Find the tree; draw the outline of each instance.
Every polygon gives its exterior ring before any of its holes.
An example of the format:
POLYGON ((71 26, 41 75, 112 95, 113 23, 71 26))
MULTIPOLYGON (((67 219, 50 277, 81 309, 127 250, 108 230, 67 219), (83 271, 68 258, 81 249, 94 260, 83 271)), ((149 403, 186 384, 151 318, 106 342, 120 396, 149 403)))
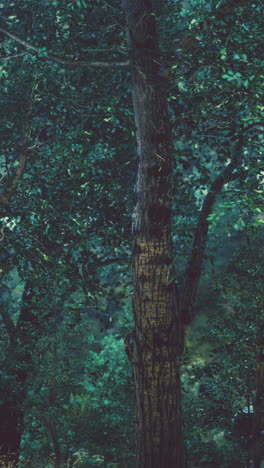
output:
POLYGON ((128 41, 131 56, 132 70, 132 88, 139 161, 136 189, 136 203, 133 222, 133 252, 135 329, 128 338, 128 348, 134 369, 137 400, 137 436, 136 467, 185 467, 185 456, 182 441, 179 364, 179 357, 182 351, 183 339, 183 329, 177 300, 171 232, 172 170, 172 146, 166 96, 166 81, 160 74, 160 54, 154 14, 151 3, 143 1, 125 1, 124 8, 126 13, 128 41))
MULTIPOLYGON (((3 274, 17 267, 22 282, 30 283, 34 298, 34 314, 26 313, 27 309, 23 304, 18 318, 13 318, 11 312, 0 310, 5 319, 5 327, 14 328, 15 340, 9 334, 3 360, 3 401, 0 410, 1 453, 12 453, 17 461, 21 436, 25 428, 25 397, 32 387, 31 376, 38 382, 38 367, 34 362, 34 356, 37 352, 34 344, 46 336, 40 320, 32 320, 35 314, 42 316, 40 304, 42 295, 50 298, 44 315, 51 328, 63 321, 62 308, 55 305, 62 293, 62 282, 52 297, 49 296, 50 288, 46 282, 47 277, 51 278, 59 262, 62 267, 58 276, 64 283, 70 295, 76 290, 83 288, 83 306, 94 302, 98 289, 97 267, 106 267, 126 257, 126 246, 120 237, 119 247, 114 255, 111 240, 115 225, 120 224, 120 214, 114 205, 117 193, 119 198, 123 188, 115 183, 109 164, 123 156, 123 152, 110 147, 106 142, 106 134, 113 136, 112 125, 103 120, 104 142, 97 130, 95 138, 90 121, 87 128, 83 128, 86 119, 83 115, 86 103, 82 97, 81 106, 75 90, 87 80, 86 98, 94 112, 93 126, 97 129, 102 120, 102 112, 96 97, 96 82, 90 90, 90 79, 80 68, 79 73, 69 73, 68 78, 71 82, 72 93, 67 92, 68 107, 61 113, 58 95, 67 94, 61 88, 55 68, 47 80, 47 63, 33 56, 16 54, 12 49, 17 43, 8 39, 7 43, 1 44, 1 55, 10 57, 5 62, 5 72, 2 76, 4 90, 1 101, 5 125, 2 129, 4 156, 1 160, 1 183, 3 190, 0 201, 2 210, 1 249, 1 265, 3 274), (32 113, 32 76, 36 85, 36 103, 32 113), (23 366, 23 388, 16 383, 23 366), (88 129, 90 137, 89 158, 87 154, 88 129), (59 84, 53 100, 51 91, 59 84), (19 74, 16 60, 22 60, 19 74), (109 172, 107 187, 103 184, 109 172), (98 205, 95 211, 92 197, 98 205), (55 215, 60 204, 60 216, 55 215), (18 153, 19 165, 14 159, 18 153), (112 225, 108 222, 110 210, 112 225), (27 365, 24 364, 26 348, 27 365), (52 303, 52 315, 48 309, 52 303), (4 262, 6 254, 9 262, 4 262), (30 365, 32 373, 27 372, 30 365), (27 93, 31 99, 25 99, 27 93)), ((126 184, 131 175, 131 164, 128 160, 126 172, 122 171, 126 184)), ((14 12, 23 24, 24 10, 16 7, 14 12)), ((31 34, 31 28, 21 26, 20 32, 31 34)), ((32 3, 25 14, 29 24, 32 3)), ((129 225, 129 216, 126 223, 122 223, 122 233, 129 225)), ((68 317, 70 311, 65 307, 63 314, 68 317)), ((112 107, 118 105, 118 95, 116 101, 111 103, 112 107)), ((127 198, 123 195, 124 211, 127 198)), ((54 438, 56 443, 55 431, 50 425, 54 438)), ((57 460, 61 456, 57 447, 57 460)), ((120 177, 118 168, 115 176, 120 177)), ((119 135, 123 132, 119 125, 119 135)), ((54 31, 49 31, 51 38, 54 31)))
MULTIPOLYGON (((182 442, 181 427, 179 361, 184 345, 184 328, 191 323, 193 316, 193 307, 197 291, 205 249, 209 223, 208 219, 217 195, 225 183, 238 177, 239 156, 242 152, 241 127, 236 125, 239 119, 232 99, 228 103, 224 100, 225 88, 216 70, 199 71, 200 62, 188 68, 193 56, 187 60, 187 71, 183 71, 182 49, 189 50, 198 41, 186 40, 177 45, 176 57, 180 64, 179 74, 184 78, 177 82, 177 102, 182 109, 183 122, 180 129, 191 143, 201 140, 200 136, 189 131, 196 119, 185 115, 194 113, 190 103, 195 98, 201 105, 196 113, 202 121, 204 109, 215 117, 216 122, 206 115, 205 132, 216 125, 226 148, 211 171, 220 173, 213 182, 201 210, 191 255, 185 278, 182 294, 178 292, 175 281, 173 243, 171 234, 173 185, 173 154, 172 131, 167 103, 168 80, 170 71, 163 62, 165 54, 160 52, 156 27, 156 14, 148 0, 127 1, 123 2, 127 19, 127 32, 131 66, 134 110, 138 144, 139 166, 136 188, 136 203, 133 226, 133 245, 135 329, 127 339, 127 349, 134 367, 137 395, 137 467, 147 467, 186 466, 186 459, 182 442), (207 102, 214 79, 220 91, 220 102, 207 102), (233 158, 221 174, 220 167, 227 162, 231 152, 233 158), (183 99, 178 96, 187 89, 188 93, 183 99), (196 94, 188 91, 188 87, 198 90, 196 94), (202 92, 205 81, 208 88, 202 92)), ((73 194, 80 196, 79 187, 87 182, 73 172, 78 159, 78 168, 85 165, 86 177, 90 177, 90 173, 81 157, 84 150, 84 137, 77 132, 74 136, 80 139, 76 149, 74 165, 70 160, 67 145, 58 154, 55 166, 63 159, 64 163, 49 176, 43 185, 48 195, 50 210, 47 215, 47 204, 36 196, 32 219, 22 220, 21 225, 41 241, 41 247, 35 248, 46 261, 62 251, 63 262, 75 264, 75 275, 82 279, 93 254, 84 239, 87 234, 85 215, 93 220, 96 228, 96 215, 91 200, 88 215, 85 200, 89 191, 75 204, 69 194, 68 183, 73 194), (68 220, 67 225, 58 214, 54 224, 53 219, 56 208, 50 199, 52 195, 67 201, 67 208, 61 203, 68 220), (56 241, 59 234, 63 246, 61 250, 56 241), (44 213, 47 225, 42 221, 44 213), (74 223, 78 225, 78 230, 73 228, 74 223), (68 204, 72 208, 68 214, 68 204)), ((44 60, 58 64, 63 67, 83 66, 107 69, 110 86, 113 79, 109 71, 121 66, 123 71, 128 61, 93 61, 81 58, 66 58, 48 51, 46 46, 52 46, 57 35, 62 31, 58 47, 59 54, 67 44, 71 56, 78 52, 79 41, 68 41, 75 35, 77 22, 69 29, 68 13, 74 10, 73 2, 66 2, 65 8, 57 14, 58 3, 52 2, 51 16, 45 16, 36 1, 31 4, 38 10, 40 29, 51 30, 49 20, 53 27, 44 49, 40 38, 37 47, 7 31, 6 27, 1 28, 2 33, 21 47, 25 47, 44 60)), ((193 164, 189 155, 180 161, 187 173, 197 166, 208 186, 208 164, 204 150, 196 158, 199 162, 193 164)), ((223 80, 241 85, 242 78, 232 70, 223 80)), ((102 226, 99 221, 100 233, 95 233, 94 238, 101 248, 103 241, 102 226)), ((184 171, 179 170, 177 184, 183 192, 184 171)), ((223 9, 228 16, 235 6, 240 6, 243 2, 232 2, 229 9, 223 9)), ((215 48, 203 56, 208 62, 215 57, 215 48)), ((209 24, 206 20, 196 23, 199 30, 206 29, 209 24)), ((102 188, 104 173, 98 176, 96 187, 102 188)), ((50 143, 48 157, 60 148, 50 143)), ((47 172, 40 164, 34 170, 36 174, 47 172)), ((55 127, 56 116, 62 109, 58 107, 51 119, 55 127)), ((236 90, 241 108, 243 93, 236 90)), ((77 91, 75 87, 72 97, 76 106, 77 91)), ((31 178, 39 190, 38 176, 31 178)), ((87 80, 87 70, 83 79, 77 77, 80 83, 87 80)), ((103 15, 97 12, 100 22, 104 24, 103 15)), ((215 15, 222 21, 223 17, 218 10, 215 15)), ((194 8, 197 2, 184 2, 194 8)), ((225 41, 229 36, 228 26, 225 30, 225 41)), ((25 27, 24 33, 30 34, 30 28, 25 27)), ((249 85, 246 79, 244 84, 245 90, 249 85)), ((61 87, 61 95, 66 89, 61 87)), ((195 199, 192 195, 192 208, 195 199)), ((93 134, 91 140, 99 135, 93 134)))
POLYGON ((133 227, 134 316, 135 320, 135 328, 127 339, 128 352, 134 369, 137 401, 137 435, 136 466, 140 468, 183 467, 187 464, 182 438, 181 403, 179 369, 179 361, 184 345, 184 326, 192 322, 194 301, 195 303, 207 238, 210 215, 217 195, 225 183, 238 177, 237 167, 243 150, 242 133, 235 128, 231 162, 215 180, 204 201, 197 227, 190 259, 186 272, 182 298, 176 288, 171 230, 172 207, 172 134, 168 115, 166 91, 168 75, 163 73, 162 57, 159 48, 155 20, 155 14, 151 2, 142 0, 135 1, 125 0, 123 4, 126 15, 128 43, 132 70, 132 90, 139 159, 133 227))

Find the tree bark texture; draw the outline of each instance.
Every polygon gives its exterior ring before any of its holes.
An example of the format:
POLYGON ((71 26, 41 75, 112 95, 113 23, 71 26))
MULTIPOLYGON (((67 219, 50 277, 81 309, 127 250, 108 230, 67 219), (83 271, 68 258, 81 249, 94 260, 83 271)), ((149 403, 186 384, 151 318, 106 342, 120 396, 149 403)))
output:
POLYGON ((136 449, 136 468, 180 468, 185 466, 185 461, 181 429, 181 403, 180 392, 179 359, 183 346, 183 334, 179 313, 178 300, 174 274, 171 229, 172 162, 171 132, 167 110, 166 82, 159 72, 161 67, 154 14, 150 1, 124 0, 123 4, 126 15, 128 40, 132 70, 132 88, 139 161, 136 188, 136 201, 133 219, 133 243, 134 309, 135 327, 127 340, 128 352, 134 368, 137 408, 136 449))

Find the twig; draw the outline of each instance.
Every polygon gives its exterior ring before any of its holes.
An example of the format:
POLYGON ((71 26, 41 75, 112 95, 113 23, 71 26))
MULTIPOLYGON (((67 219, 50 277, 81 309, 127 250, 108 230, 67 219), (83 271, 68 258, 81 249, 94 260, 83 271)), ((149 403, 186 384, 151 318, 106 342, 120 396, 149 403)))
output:
POLYGON ((38 54, 42 53, 41 58, 52 61, 59 64, 64 65, 74 66, 79 65, 81 66, 86 65, 91 67, 106 68, 114 68, 125 67, 129 66, 129 60, 118 62, 94 61, 90 61, 77 58, 73 59, 69 58, 65 58, 58 55, 46 52, 44 53, 36 47, 32 45, 28 42, 11 33, 0 27, 0 32, 1 32, 10 38, 19 43, 28 49, 32 50, 38 54))
POLYGON ((1 234, 0 242, 2 242, 3 241, 5 237, 4 230, 6 227, 6 225, 3 225, 1 228, 0 232, 1 234))
POLYGON ((6 61, 19 57, 24 56, 28 53, 27 52, 23 52, 23 53, 16 54, 5 57, 0 58, 0 61, 6 61))

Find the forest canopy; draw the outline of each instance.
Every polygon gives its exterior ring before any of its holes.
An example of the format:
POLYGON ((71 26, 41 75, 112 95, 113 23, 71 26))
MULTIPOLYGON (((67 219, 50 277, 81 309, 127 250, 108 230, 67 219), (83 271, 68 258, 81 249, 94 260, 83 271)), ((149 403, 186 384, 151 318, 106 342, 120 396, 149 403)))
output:
POLYGON ((263 160, 264 123, 263 88, 263 2, 242 0, 122 0, 11 0, 0 1, 1 150, 0 155, 0 328, 0 466, 25 468, 64 467, 146 468, 261 467, 264 462, 264 431, 263 202, 264 165, 263 160))

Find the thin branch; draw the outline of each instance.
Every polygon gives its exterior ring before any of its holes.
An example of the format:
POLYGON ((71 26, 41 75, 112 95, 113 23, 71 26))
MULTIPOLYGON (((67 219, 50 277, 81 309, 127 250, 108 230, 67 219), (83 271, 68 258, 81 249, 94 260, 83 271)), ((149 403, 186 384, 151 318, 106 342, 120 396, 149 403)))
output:
POLYGON ((235 9, 241 6, 250 5, 250 1, 248 0, 229 0, 229 1, 222 4, 215 10, 215 15, 220 18, 232 13, 235 9))
POLYGON ((129 60, 118 62, 94 61, 83 60, 79 58, 71 59, 73 58, 62 57, 58 55, 50 53, 44 53, 36 47, 32 45, 28 42, 11 33, 0 27, 0 31, 8 37, 27 48, 37 53, 37 54, 41 54, 41 58, 52 61, 59 64, 63 65, 74 66, 79 65, 81 66, 86 65, 90 67, 107 68, 111 68, 128 67, 129 65, 129 60))
POLYGON ((98 259, 97 262, 96 267, 98 268, 100 267, 109 265, 115 263, 119 263, 125 260, 127 258, 121 257, 115 257, 117 258, 113 258, 102 260, 98 259))
POLYGON ((194 316, 193 310, 198 288, 199 282, 201 276, 202 264, 204 259, 204 255, 208 234, 209 222, 208 217, 211 213, 217 196, 221 190, 224 184, 236 179, 239 177, 240 173, 236 171, 238 164, 239 156, 242 150, 242 141, 240 138, 235 146, 233 159, 220 175, 214 181, 204 201, 195 234, 192 250, 185 274, 185 280, 181 304, 181 312, 184 323, 190 324, 194 316))
POLYGON ((11 60, 18 57, 24 56, 28 53, 27 52, 23 52, 23 53, 16 54, 5 57, 0 58, 0 61, 3 62, 10 60, 11 60))
POLYGON ((0 27, 0 32, 1 32, 10 38, 14 40, 22 45, 27 48, 32 50, 36 52, 38 52, 38 49, 35 47, 31 45, 27 42, 19 38, 15 35, 11 33, 10 33, 4 29, 0 27))
MULTIPOLYGON (((94 264, 89 264, 89 270, 92 272, 98 268, 116 263, 120 264, 125 261, 127 261, 127 257, 125 255, 117 257, 109 258, 99 258, 97 255, 90 251, 87 251, 86 254, 87 255, 94 260, 94 264)), ((54 244, 50 247, 46 245, 33 235, 27 234, 35 243, 41 246, 41 250, 33 244, 34 249, 35 248, 42 254, 49 256, 50 254, 55 252, 56 255, 65 248, 64 245, 58 245, 54 246, 54 244)), ((66 248, 73 248, 78 245, 79 241, 70 243, 66 248)))
POLYGON ((6 227, 7 226, 3 225, 1 227, 0 234, 1 238, 0 236, 0 242, 2 242, 3 241, 5 237, 4 230, 6 227))

